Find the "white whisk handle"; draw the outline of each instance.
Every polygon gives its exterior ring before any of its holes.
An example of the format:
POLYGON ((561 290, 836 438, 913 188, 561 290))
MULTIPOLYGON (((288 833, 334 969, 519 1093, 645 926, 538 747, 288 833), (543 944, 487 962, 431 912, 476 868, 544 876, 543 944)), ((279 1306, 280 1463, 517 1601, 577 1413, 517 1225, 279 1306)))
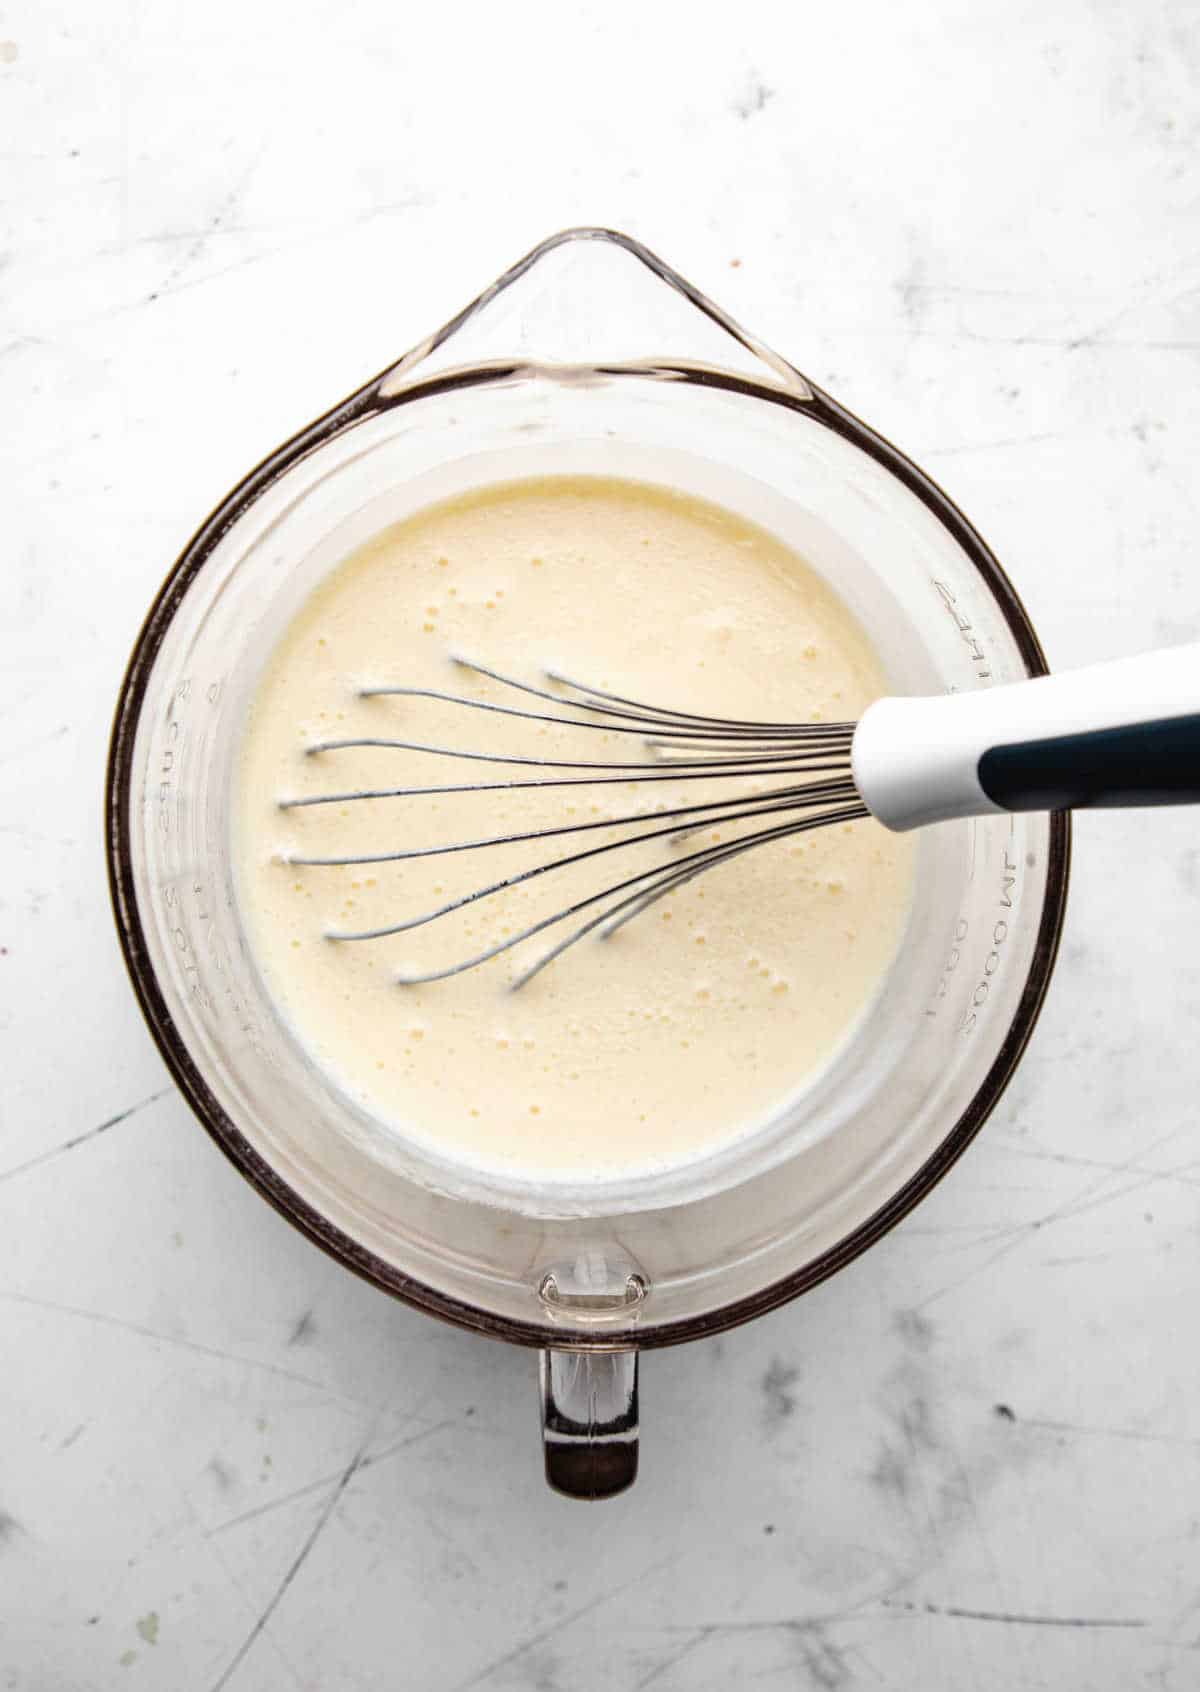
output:
POLYGON ((1200 802, 1200 645, 1188 645, 968 694, 879 700, 867 709, 853 737, 852 766, 857 789, 871 812, 890 829, 904 831, 938 821, 1000 812, 1200 802))

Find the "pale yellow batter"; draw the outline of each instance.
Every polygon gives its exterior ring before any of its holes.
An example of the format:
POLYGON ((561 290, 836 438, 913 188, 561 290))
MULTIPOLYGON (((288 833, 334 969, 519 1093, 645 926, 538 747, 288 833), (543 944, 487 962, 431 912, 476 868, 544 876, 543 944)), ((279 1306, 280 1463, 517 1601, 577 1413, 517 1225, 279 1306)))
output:
POLYGON ((886 684, 866 635, 821 580, 776 538, 717 507, 665 489, 616 480, 558 477, 498 485, 419 513, 351 555, 304 604, 267 664, 247 722, 238 778, 236 854, 243 911, 264 977, 293 1028, 321 1064, 399 1134, 476 1169, 564 1178, 631 1176, 700 1155, 764 1123, 827 1062, 878 990, 906 919, 912 878, 911 843, 868 820, 765 845, 690 882, 604 940, 590 935, 516 993, 507 984, 574 925, 562 925, 473 971, 429 985, 397 985, 397 974, 448 967, 614 881, 780 819, 773 817, 633 847, 537 878, 410 932, 352 943, 325 935, 394 925, 476 888, 628 830, 367 866, 299 867, 287 857, 361 855, 646 812, 739 792, 766 793, 797 778, 761 776, 730 784, 664 782, 356 801, 281 811, 279 799, 377 788, 520 779, 539 772, 377 747, 305 754, 317 740, 372 737, 539 758, 628 761, 648 757, 640 738, 515 720, 422 698, 360 698, 362 686, 400 684, 553 712, 453 664, 453 652, 542 688, 547 664, 596 687, 695 713, 777 721, 855 720, 886 684))

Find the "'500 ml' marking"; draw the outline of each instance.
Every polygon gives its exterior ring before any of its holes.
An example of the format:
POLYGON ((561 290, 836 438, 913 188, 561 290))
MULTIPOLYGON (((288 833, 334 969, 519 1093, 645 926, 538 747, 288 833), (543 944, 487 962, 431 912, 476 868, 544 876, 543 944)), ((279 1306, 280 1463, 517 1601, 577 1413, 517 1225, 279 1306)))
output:
POLYGON ((947 583, 933 578, 933 585, 962 637, 978 677, 987 678, 991 674, 986 655, 975 633, 972 622, 958 607, 956 597, 947 583))
POLYGON ((965 918, 960 917, 956 923, 952 947, 947 956, 932 1002, 927 1008, 925 1013, 928 1018, 937 1016, 941 1001, 945 998, 949 990, 952 978, 961 961, 963 944, 968 934, 969 924, 965 918))

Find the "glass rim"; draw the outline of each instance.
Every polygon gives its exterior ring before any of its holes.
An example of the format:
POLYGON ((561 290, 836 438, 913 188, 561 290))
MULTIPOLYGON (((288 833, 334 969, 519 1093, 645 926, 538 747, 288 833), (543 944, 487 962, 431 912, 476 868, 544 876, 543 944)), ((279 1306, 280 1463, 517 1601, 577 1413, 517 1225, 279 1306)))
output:
MULTIPOLYGON (((503 380, 528 367, 528 361, 468 366, 383 391, 403 369, 437 346, 548 251, 570 240, 603 239, 622 246, 757 355, 761 347, 714 305, 640 244, 613 230, 566 230, 539 245, 434 336, 302 429, 260 462, 226 495, 185 546, 156 595, 137 636, 118 695, 110 741, 105 786, 105 844, 110 897, 126 968, 148 1028, 176 1084, 206 1131, 244 1177, 285 1218, 342 1265, 406 1303, 470 1331, 528 1346, 583 1351, 646 1350, 716 1334, 773 1309, 826 1280, 890 1231, 937 1185, 978 1133, 1005 1090, 1035 1026, 1050 981, 1064 923, 1071 843, 1069 812, 1050 814, 1045 893, 1032 957, 1019 1002, 998 1053, 966 1108, 918 1170, 876 1211, 815 1259, 753 1293, 709 1311, 661 1325, 578 1333, 496 1315, 417 1280, 359 1243, 293 1188, 256 1150, 217 1100, 182 1038, 154 970, 143 926, 133 865, 133 790, 136 735, 153 668, 167 630, 220 539, 273 484, 309 455, 366 418, 436 392, 503 380)), ((892 473, 949 531, 985 584, 1003 616, 1030 676, 1048 674, 1048 665, 1029 615, 1009 578, 978 532, 945 492, 901 451, 797 371, 793 388, 761 385, 727 370, 671 362, 675 380, 720 387, 796 411, 840 435, 892 473)), ((596 372, 605 378, 654 377, 644 363, 633 366, 606 364, 596 372)))

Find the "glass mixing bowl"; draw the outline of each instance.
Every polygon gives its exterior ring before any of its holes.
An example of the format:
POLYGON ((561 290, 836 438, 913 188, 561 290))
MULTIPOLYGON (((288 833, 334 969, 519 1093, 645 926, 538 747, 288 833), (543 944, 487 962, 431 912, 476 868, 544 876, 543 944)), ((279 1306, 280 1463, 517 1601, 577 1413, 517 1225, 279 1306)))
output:
POLYGON ((962 514, 915 465, 729 318, 638 243, 611 231, 582 228, 547 239, 439 332, 271 454, 217 508, 170 571, 138 638, 117 706, 107 784, 108 861, 116 920, 134 987, 159 1048, 199 1119, 237 1167, 292 1223, 349 1268, 434 1316, 541 1350, 546 1472, 553 1486, 583 1498, 619 1492, 637 1471, 637 1351, 709 1335, 792 1299, 853 1258, 910 1210, 964 1150, 998 1099, 1027 1041, 1049 981, 1063 918, 1070 832, 1066 815, 1001 816, 929 829, 919 843, 913 913, 882 993, 828 1068, 766 1131, 681 1169, 625 1184, 529 1191, 457 1170, 401 1142, 320 1071, 283 1022, 259 975, 239 916, 229 847, 232 780, 241 723, 266 653, 312 585, 365 537, 426 504, 487 481, 555 471, 633 476, 703 493, 778 533, 826 577, 872 635, 897 693, 982 689, 1045 672, 1037 637, 1006 575, 962 514))

